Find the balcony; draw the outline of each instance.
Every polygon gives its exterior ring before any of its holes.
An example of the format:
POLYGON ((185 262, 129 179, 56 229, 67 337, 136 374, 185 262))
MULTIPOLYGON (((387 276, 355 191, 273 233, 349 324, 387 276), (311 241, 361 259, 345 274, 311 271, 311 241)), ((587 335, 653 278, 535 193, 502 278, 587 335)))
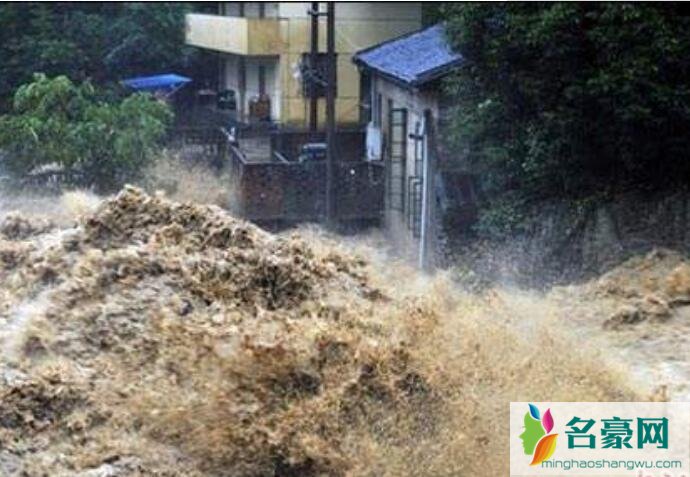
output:
POLYGON ((283 43, 280 30, 280 20, 276 18, 251 18, 198 14, 187 14, 186 19, 186 44, 222 52, 243 55, 279 55, 283 50, 283 43))

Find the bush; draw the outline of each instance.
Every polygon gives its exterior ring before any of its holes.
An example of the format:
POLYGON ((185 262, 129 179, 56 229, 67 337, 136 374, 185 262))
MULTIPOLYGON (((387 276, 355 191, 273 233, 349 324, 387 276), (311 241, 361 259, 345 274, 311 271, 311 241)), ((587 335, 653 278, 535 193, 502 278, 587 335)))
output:
POLYGON ((93 187, 101 191, 109 190, 133 179, 151 161, 172 117, 170 110, 164 103, 154 100, 148 95, 134 94, 118 102, 109 103, 100 99, 91 83, 75 84, 63 75, 51 79, 41 74, 36 74, 33 82, 19 87, 13 99, 13 113, 0 117, 0 148, 6 153, 5 166, 14 177, 25 177, 49 167, 59 169, 67 182, 73 185, 93 187))

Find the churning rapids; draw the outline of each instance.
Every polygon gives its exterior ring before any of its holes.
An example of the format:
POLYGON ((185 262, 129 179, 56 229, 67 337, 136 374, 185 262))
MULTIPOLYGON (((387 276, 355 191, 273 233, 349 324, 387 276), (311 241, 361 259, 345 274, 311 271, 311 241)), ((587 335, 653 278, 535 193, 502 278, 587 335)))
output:
POLYGON ((688 399, 689 332, 690 269, 682 257, 663 250, 635 259, 597 280, 540 294, 497 286, 477 294, 455 285, 449 272, 426 277, 360 243, 342 243, 309 229, 288 235, 271 235, 212 206, 177 202, 129 186, 116 196, 102 201, 77 192, 50 203, 6 203, 0 209, 0 475, 7 476, 388 476, 508 475, 508 402, 513 401, 626 401, 642 399, 688 399))

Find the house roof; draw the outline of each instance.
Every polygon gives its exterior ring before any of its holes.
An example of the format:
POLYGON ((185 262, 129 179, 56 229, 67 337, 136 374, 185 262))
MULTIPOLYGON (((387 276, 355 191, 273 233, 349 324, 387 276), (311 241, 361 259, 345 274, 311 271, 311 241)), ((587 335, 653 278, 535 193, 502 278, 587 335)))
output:
POLYGON ((359 65, 376 71, 394 80, 409 86, 417 86, 442 76, 463 62, 463 57, 458 53, 453 52, 445 37, 445 29, 441 23, 374 46, 356 53, 352 60, 359 65))

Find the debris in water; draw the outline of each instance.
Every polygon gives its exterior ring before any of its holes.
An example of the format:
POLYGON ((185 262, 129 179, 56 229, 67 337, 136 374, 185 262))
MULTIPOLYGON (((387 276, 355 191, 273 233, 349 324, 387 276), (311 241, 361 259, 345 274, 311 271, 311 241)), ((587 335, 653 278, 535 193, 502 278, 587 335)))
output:
POLYGON ((0 222, 0 236, 10 240, 23 240, 37 234, 43 233, 52 229, 55 225, 47 220, 34 219, 30 219, 18 213, 8 213, 0 222))

